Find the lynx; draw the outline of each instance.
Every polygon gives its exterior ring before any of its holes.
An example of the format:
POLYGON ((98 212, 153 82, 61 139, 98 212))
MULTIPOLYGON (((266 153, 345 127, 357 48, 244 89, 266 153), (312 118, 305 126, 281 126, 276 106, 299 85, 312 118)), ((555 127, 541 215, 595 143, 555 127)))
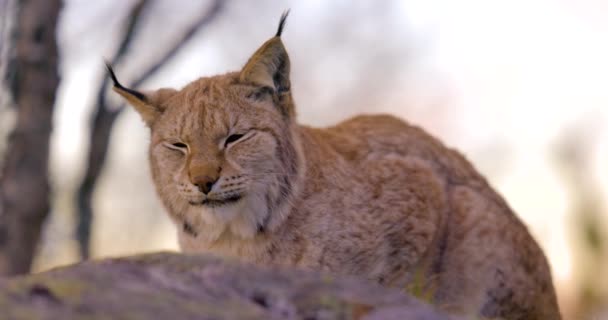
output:
POLYGON ((180 90, 169 89, 141 92, 122 86, 108 65, 115 90, 135 108, 151 131, 149 153, 152 175, 158 195, 177 228, 180 247, 186 253, 209 253, 262 265, 285 266, 319 270, 332 274, 364 277, 386 286, 408 289, 414 286, 426 294, 432 302, 448 312, 492 318, 519 319, 561 319, 548 265, 540 248, 507 204, 465 158, 419 128, 389 115, 362 115, 328 128, 319 129, 298 124, 290 80, 290 60, 281 39, 286 16, 281 17, 277 33, 256 51, 240 71, 195 80, 180 90))

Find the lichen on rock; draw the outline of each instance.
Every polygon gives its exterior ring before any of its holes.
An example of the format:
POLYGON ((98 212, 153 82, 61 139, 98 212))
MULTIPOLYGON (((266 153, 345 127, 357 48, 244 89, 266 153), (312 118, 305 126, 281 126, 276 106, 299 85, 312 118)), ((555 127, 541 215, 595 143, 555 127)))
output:
POLYGON ((312 272, 277 268, 262 268, 214 257, 200 255, 196 256, 173 253, 155 253, 119 258, 90 261, 41 273, 0 280, 0 311, 2 319, 315 319, 451 319, 427 305, 401 292, 351 278, 337 278, 312 272))

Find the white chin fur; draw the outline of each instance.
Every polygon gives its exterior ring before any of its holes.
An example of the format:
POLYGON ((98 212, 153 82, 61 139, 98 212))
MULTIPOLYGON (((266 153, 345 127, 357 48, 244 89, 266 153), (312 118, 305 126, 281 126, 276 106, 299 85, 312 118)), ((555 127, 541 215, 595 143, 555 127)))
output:
MULTIPOLYGON (((235 203, 213 208, 202 206, 190 206, 187 210, 186 219, 197 233, 196 241, 209 242, 217 241, 222 236, 231 236, 244 239, 252 238, 257 234, 259 225, 263 223, 268 212, 263 196, 255 194, 249 194, 238 202, 235 203), (229 234, 224 235, 225 231, 229 231, 229 234)), ((179 228, 180 238, 192 237, 179 228)), ((184 239, 180 239, 180 242, 191 242, 184 239)))

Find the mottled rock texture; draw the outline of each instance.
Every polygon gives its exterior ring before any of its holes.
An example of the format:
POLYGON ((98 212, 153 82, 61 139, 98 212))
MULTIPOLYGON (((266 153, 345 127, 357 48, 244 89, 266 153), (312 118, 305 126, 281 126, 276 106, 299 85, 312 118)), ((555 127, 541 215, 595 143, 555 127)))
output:
POLYGON ((397 290, 388 289, 355 279, 341 279, 316 273, 283 269, 266 269, 208 256, 192 256, 174 253, 155 253, 150 254, 86 262, 37 274, 12 278, 0 279, 0 319, 310 319, 451 319, 423 303, 397 290))

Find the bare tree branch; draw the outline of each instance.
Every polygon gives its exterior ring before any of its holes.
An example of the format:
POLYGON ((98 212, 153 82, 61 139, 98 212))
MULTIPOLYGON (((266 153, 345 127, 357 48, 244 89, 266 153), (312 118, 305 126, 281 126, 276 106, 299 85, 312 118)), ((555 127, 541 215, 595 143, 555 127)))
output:
POLYGON ((140 75, 132 84, 131 87, 136 87, 140 85, 152 76, 177 54, 184 44, 191 40, 195 34, 214 20, 225 4, 225 1, 219 0, 213 1, 213 3, 207 13, 200 17, 183 35, 170 50, 147 70, 140 75))
POLYGON ((17 111, 16 127, 10 136, 7 156, 0 182, 0 274, 14 275, 28 272, 36 250, 42 226, 50 208, 48 196, 50 191, 48 176, 49 139, 52 127, 52 118, 56 89, 59 83, 58 67, 58 53, 55 35, 61 0, 22 0, 19 4, 19 11, 17 24, 16 53, 12 64, 16 72, 12 82, 11 88, 17 111))
MULTIPOLYGON (((91 204, 92 194, 96 180, 100 174, 106 157, 110 131, 113 123, 118 113, 107 108, 105 99, 107 90, 109 85, 109 78, 104 76, 97 98, 97 107, 95 115, 93 119, 90 141, 90 147, 87 161, 88 165, 85 174, 78 191, 78 200, 79 216, 77 230, 77 236, 81 257, 85 259, 89 257, 91 220, 92 218, 92 208, 91 204), (101 136, 107 132, 107 137, 101 136)), ((115 54, 110 61, 114 65, 123 58, 128 51, 136 30, 136 26, 141 17, 145 7, 151 2, 147 0, 140 0, 133 7, 127 19, 126 25, 123 37, 115 54)))
MULTIPOLYGON (((105 77, 98 94, 96 113, 93 119, 90 141, 90 147, 87 161, 88 165, 82 182, 78 192, 78 199, 79 217, 77 234, 80 247, 81 258, 85 259, 89 257, 90 232, 93 214, 91 201, 94 188, 105 162, 109 141, 110 134, 115 120, 120 113, 124 109, 124 105, 117 108, 111 108, 106 101, 105 98, 109 84, 109 78, 105 77)), ((185 44, 193 38, 197 33, 214 20, 224 5, 226 1, 216 0, 212 4, 208 11, 193 23, 167 52, 147 69, 133 82, 132 87, 137 87, 150 78, 157 72, 181 50, 185 44)), ((132 38, 132 32, 128 27, 123 38, 123 43, 112 60, 112 64, 118 62, 128 51, 129 44, 132 38)))

